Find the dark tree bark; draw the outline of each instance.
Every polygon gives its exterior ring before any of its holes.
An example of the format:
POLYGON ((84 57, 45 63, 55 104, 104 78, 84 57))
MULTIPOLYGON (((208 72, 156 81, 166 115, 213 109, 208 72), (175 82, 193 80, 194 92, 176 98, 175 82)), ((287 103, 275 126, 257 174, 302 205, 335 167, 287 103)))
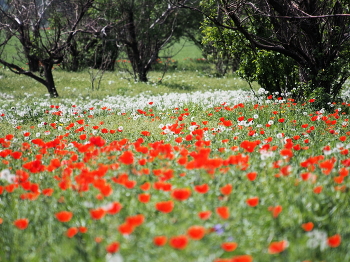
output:
POLYGON ((45 86, 52 98, 58 97, 58 93, 56 89, 52 72, 53 66, 62 62, 68 48, 71 44, 77 34, 81 31, 78 27, 86 13, 92 6, 95 0, 88 0, 84 1, 76 0, 57 0, 47 1, 25 0, 13 0, 7 2, 7 5, 0 6, 0 15, 2 18, 0 21, 0 29, 6 32, 7 40, 11 37, 18 40, 18 49, 23 58, 24 56, 28 64, 28 69, 21 68, 18 63, 6 59, 0 55, 0 63, 6 66, 13 72, 17 74, 22 74, 32 78, 45 86), (43 70, 42 74, 37 74, 41 67, 43 70), (49 26, 52 28, 45 28, 49 26))

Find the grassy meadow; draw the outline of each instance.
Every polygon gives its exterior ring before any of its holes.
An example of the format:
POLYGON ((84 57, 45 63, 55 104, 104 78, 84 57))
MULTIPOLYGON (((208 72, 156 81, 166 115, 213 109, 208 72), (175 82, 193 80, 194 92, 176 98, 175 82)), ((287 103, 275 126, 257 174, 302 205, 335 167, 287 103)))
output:
POLYGON ((350 154, 349 101, 345 91, 344 102, 331 104, 330 111, 314 107, 314 98, 300 105, 283 94, 270 94, 255 85, 251 91, 247 83, 233 75, 217 78, 210 66, 193 46, 187 44, 174 58, 166 75, 159 71, 150 72, 149 83, 136 83, 125 71, 105 72, 98 89, 92 90, 89 72, 69 73, 56 68, 54 74, 60 98, 48 99, 45 88, 25 77, 14 75, 6 69, 0 68, 0 261, 60 262, 65 261, 88 261, 127 262, 132 261, 255 262, 350 261, 350 195, 349 184, 350 154))

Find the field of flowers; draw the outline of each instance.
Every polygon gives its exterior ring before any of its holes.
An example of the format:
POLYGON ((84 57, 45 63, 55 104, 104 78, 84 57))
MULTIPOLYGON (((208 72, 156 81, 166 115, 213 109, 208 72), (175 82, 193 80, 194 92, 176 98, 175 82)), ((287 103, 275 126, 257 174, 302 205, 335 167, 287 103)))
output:
POLYGON ((111 262, 130 261, 213 261, 217 262, 286 261, 350 261, 350 196, 349 185, 350 153, 349 102, 330 105, 331 111, 313 109, 314 98, 302 105, 277 94, 270 95, 261 90, 256 95, 250 92, 208 90, 210 91, 152 96, 144 93, 134 97, 110 96, 97 100, 86 98, 55 100, 36 99, 17 101, 8 95, 0 94, 2 100, 7 100, 0 107, 0 261, 60 261, 107 261, 111 262))

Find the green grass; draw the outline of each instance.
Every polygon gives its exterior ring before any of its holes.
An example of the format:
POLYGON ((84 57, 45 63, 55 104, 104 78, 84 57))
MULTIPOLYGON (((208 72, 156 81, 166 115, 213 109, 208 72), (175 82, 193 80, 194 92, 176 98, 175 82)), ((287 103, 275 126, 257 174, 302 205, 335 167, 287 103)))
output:
MULTIPOLYGON (((181 92, 204 91, 210 89, 235 90, 238 89, 248 90, 249 86, 245 81, 232 75, 225 77, 217 78, 212 75, 201 72, 195 72, 187 70, 174 70, 166 73, 161 82, 159 82, 163 72, 149 72, 149 83, 135 82, 127 73, 115 72, 106 72, 103 76, 99 90, 91 90, 91 82, 89 73, 86 71, 76 73, 72 72, 66 72, 59 69, 54 71, 54 76, 56 87, 61 98, 72 98, 80 96, 89 96, 93 98, 103 97, 107 95, 121 95, 132 96, 147 91, 152 94, 159 94, 173 92, 181 92)), ((46 88, 38 82, 24 75, 17 75, 5 69, 0 69, 0 93, 6 93, 15 96, 15 99, 22 99, 30 94, 36 97, 45 97, 47 94, 46 88)))

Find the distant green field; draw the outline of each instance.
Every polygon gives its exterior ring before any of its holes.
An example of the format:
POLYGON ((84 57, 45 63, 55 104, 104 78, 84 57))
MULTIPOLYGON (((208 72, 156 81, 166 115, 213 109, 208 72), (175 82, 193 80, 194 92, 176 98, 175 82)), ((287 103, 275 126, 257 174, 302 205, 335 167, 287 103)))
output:
POLYGON ((169 47, 165 50, 162 52, 166 54, 168 53, 172 55, 174 55, 172 59, 179 60, 183 60, 188 58, 192 58, 194 59, 203 57, 202 52, 194 43, 190 41, 185 39, 181 39, 180 42, 175 43, 174 45, 169 47))

